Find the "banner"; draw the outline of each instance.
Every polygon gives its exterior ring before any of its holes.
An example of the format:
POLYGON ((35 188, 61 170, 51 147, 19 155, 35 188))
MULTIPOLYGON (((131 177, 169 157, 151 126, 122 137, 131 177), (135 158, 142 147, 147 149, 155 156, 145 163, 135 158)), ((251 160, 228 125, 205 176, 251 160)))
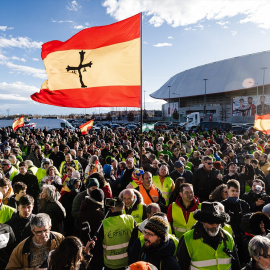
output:
POLYGON ((141 35, 140 31, 141 15, 138 14, 125 20, 110 25, 90 28, 81 31, 65 42, 58 41, 56 40, 43 44, 41 54, 48 76, 48 80, 44 82, 39 93, 32 94, 31 99, 38 102, 57 106, 81 108, 102 107, 140 107, 141 103, 141 35))
POLYGON ((266 114, 270 114, 270 95, 261 96, 263 95, 259 96, 242 96, 234 97, 233 100, 233 116, 255 116, 255 114, 260 115, 266 114))

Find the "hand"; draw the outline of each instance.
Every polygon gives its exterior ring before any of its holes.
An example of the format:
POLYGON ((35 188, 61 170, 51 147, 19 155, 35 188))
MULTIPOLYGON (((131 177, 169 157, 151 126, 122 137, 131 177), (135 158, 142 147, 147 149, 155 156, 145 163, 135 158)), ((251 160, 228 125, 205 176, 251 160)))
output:
POLYGON ((256 206, 260 206, 264 204, 265 202, 261 199, 259 198, 256 202, 256 206))
POLYGON ((153 201, 156 203, 159 201, 159 197, 155 196, 152 196, 153 201))
POLYGON ((92 247, 93 249, 95 245, 95 241, 93 240, 90 241, 89 240, 84 248, 84 253, 88 255, 90 255, 90 250, 92 247))
POLYGON ((218 179, 221 180, 223 179, 222 173, 221 175, 220 172, 217 176, 218 179))

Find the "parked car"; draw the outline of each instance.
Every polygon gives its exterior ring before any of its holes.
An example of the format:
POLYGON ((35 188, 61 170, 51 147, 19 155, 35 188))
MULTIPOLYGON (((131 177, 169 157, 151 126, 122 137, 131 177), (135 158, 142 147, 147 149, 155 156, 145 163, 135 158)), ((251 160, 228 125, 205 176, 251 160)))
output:
POLYGON ((154 125, 154 129, 156 130, 157 129, 167 129, 167 126, 169 123, 158 121, 160 122, 156 122, 154 125))

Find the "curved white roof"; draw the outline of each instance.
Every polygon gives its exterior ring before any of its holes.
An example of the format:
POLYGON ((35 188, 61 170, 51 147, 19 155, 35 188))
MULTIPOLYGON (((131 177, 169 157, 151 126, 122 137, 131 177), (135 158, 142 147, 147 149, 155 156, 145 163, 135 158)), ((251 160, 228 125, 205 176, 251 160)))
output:
POLYGON ((179 73, 171 78, 159 89, 151 94, 150 96, 157 99, 169 99, 169 93, 168 86, 171 86, 170 91, 170 98, 184 97, 204 95, 205 91, 205 83, 204 79, 208 79, 206 83, 206 94, 213 94, 238 90, 251 87, 256 87, 258 82, 259 85, 263 85, 263 72, 262 67, 268 67, 269 70, 265 69, 265 74, 264 85, 270 84, 270 52, 268 51, 256 53, 224 60, 196 67, 179 73), (256 84, 249 83, 253 80, 245 80, 252 77, 256 84), (243 86, 243 81, 247 82, 247 87, 243 86))

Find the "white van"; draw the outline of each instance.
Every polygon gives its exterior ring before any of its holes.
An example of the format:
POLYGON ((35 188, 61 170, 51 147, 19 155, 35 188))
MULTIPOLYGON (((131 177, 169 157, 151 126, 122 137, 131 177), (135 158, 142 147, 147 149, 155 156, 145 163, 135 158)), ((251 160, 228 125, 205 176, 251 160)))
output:
MULTIPOLYGON (((25 121, 25 124, 36 124, 36 128, 44 129, 46 126, 48 130, 55 129, 67 128, 73 131, 76 129, 66 120, 64 119, 50 118, 46 118, 38 119, 32 118, 34 119, 29 119, 29 121, 25 121)), ((12 127, 13 121, 15 120, 0 120, 0 128, 7 127, 12 127)))

